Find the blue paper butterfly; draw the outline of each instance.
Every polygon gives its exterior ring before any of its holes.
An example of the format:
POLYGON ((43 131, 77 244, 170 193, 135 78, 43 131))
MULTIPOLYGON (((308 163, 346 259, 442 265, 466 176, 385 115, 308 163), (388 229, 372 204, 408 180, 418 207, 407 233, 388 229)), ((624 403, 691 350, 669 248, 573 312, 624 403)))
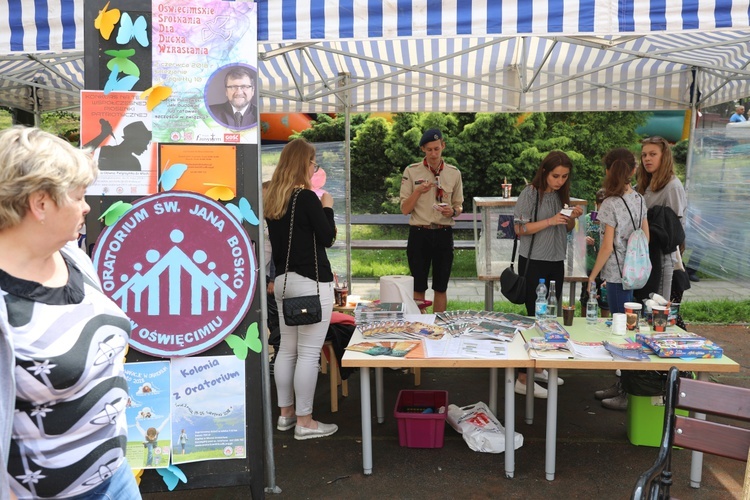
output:
POLYGON ((140 78, 135 76, 126 76, 118 80, 119 70, 119 65, 114 64, 109 77, 104 87, 103 95, 106 95, 113 91, 131 91, 140 78))
POLYGON ((164 191, 168 191, 174 188, 175 184, 188 168, 187 164, 174 164, 163 172, 157 183, 161 186, 164 191))
POLYGON ((161 475, 165 483, 170 491, 174 490, 180 480, 187 484, 187 478, 183 471, 175 465, 171 464, 166 468, 156 468, 157 472, 161 475))
POLYGON ((122 13, 120 20, 120 27, 116 38, 116 42, 121 45, 127 44, 131 39, 135 38, 138 43, 143 47, 148 47, 149 43, 147 30, 148 26, 147 22, 144 16, 139 16, 134 23, 129 13, 122 13))
POLYGON ((241 222, 244 220, 253 225, 258 225, 259 221, 251 206, 249 201, 244 196, 238 200, 238 205, 231 203, 226 204, 227 209, 241 222))

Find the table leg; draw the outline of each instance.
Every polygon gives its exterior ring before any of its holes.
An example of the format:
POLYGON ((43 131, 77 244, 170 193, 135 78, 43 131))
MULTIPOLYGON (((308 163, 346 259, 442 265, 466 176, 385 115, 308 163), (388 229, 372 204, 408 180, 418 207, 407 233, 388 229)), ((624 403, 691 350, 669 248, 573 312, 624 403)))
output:
POLYGON ((362 450, 363 472, 366 476, 372 474, 373 463, 372 460, 372 436, 370 378, 370 369, 366 367, 360 367, 361 418, 362 432, 362 450))
POLYGON ((526 380, 526 384, 527 388, 525 402, 525 422, 530 425, 533 424, 534 414, 534 368, 527 368, 526 371, 527 375, 526 380))
MULTIPOLYGON (((703 453, 698 451, 692 451, 691 460, 690 484, 692 488, 700 488, 702 477, 703 453)), ((698 372, 698 380, 708 381, 709 377, 707 372, 698 372)), ((694 418, 702 420, 706 420, 706 413, 700 413, 694 412, 694 418)))
POLYGON ((513 478, 515 469, 514 445, 515 425, 515 395, 514 391, 515 379, 515 369, 508 366, 505 370, 505 458, 505 474, 506 478, 513 478))
POLYGON ((549 380, 548 385, 547 414, 546 439, 545 474, 548 481, 554 480, 555 476, 556 446, 558 395, 558 368, 549 368, 548 371, 549 380))
POLYGON ((490 374, 489 386, 490 390, 489 395, 489 408, 492 413, 496 416, 498 415, 497 410, 497 403, 498 381, 498 368, 490 368, 489 376, 490 374))
POLYGON ((384 398, 383 391, 384 393, 383 384, 383 367, 379 368, 375 368, 375 376, 376 398, 376 411, 377 419, 378 423, 384 423, 384 398))
POLYGON ((571 281, 569 287, 570 294, 569 297, 569 301, 571 305, 574 305, 576 301, 576 294, 575 296, 576 291, 576 287, 577 283, 575 281, 571 281))
POLYGON ((485 311, 493 311, 494 305, 494 281, 487 281, 485 284, 485 311))

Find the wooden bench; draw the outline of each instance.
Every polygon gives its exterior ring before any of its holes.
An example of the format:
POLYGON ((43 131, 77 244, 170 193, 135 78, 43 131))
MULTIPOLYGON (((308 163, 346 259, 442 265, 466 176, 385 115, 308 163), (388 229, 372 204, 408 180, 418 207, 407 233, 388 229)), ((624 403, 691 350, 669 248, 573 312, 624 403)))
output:
MULTIPOLYGON (((352 215, 349 222, 353 225, 371 225, 394 226, 408 226, 409 216, 401 214, 362 214, 360 215, 352 215)), ((386 250, 405 250, 407 245, 407 240, 351 240, 351 249, 386 250)), ((456 217, 455 229, 473 229, 474 225, 473 221, 474 217, 474 213, 464 213, 456 217)), ((473 240, 454 240, 454 249, 475 249, 475 241, 473 240)))

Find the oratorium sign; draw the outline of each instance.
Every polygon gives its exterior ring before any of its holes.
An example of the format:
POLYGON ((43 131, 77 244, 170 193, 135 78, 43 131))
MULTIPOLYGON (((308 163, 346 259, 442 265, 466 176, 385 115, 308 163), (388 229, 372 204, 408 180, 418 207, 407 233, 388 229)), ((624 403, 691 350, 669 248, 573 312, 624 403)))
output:
POLYGON ((138 200, 122 218, 103 232, 97 241, 93 259, 104 290, 131 319, 132 329, 130 343, 135 349, 154 356, 173 357, 193 355, 213 347, 231 333, 248 311, 256 288, 257 266, 250 239, 238 220, 221 204, 207 197, 195 193, 170 191, 138 200))

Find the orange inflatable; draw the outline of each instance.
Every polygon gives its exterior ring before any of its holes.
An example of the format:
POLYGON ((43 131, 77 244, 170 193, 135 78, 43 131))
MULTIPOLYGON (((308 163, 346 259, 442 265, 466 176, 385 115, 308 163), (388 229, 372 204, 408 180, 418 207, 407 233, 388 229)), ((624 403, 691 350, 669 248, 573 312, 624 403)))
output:
POLYGON ((266 143, 273 142, 288 142, 291 135, 310 128, 312 123, 312 119, 307 113, 261 113, 260 118, 261 141, 266 143))

